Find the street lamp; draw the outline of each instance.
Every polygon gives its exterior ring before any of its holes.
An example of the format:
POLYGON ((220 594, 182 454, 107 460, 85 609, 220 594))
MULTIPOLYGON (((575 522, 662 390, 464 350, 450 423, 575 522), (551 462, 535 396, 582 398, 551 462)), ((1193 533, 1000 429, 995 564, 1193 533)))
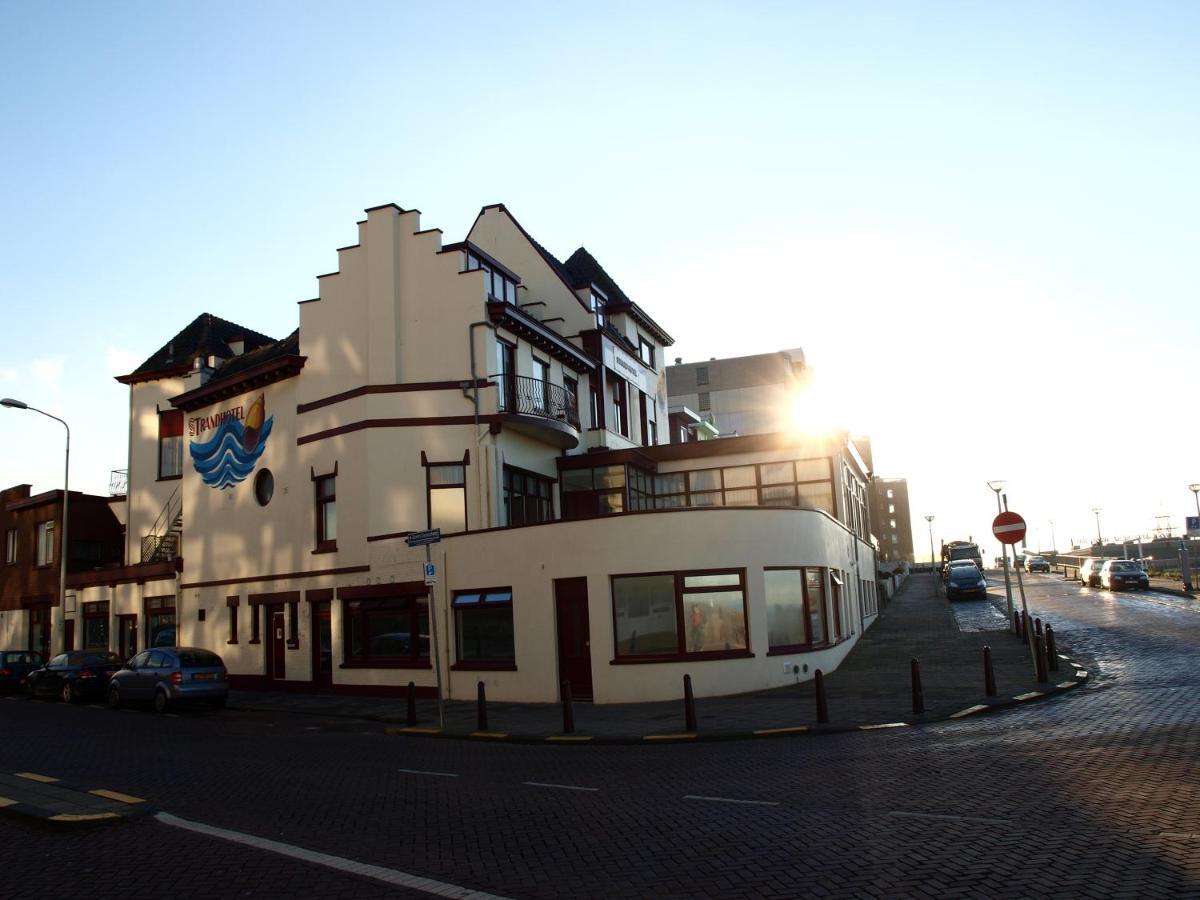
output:
POLYGON ((62 616, 66 616, 66 585, 68 540, 69 466, 70 444, 70 428, 63 419, 15 399, 3 397, 0 401, 0 406, 16 409, 32 411, 59 422, 66 430, 66 443, 64 469, 64 482, 62 512, 62 533, 60 539, 60 570, 59 603, 62 616))
POLYGON ((936 586, 936 577, 934 565, 934 547, 932 531, 932 523, 935 519, 935 515, 926 515, 925 518, 928 524, 931 553, 931 559, 930 563, 931 569, 931 575, 934 576, 936 586))
POLYGON ((1096 518, 1097 530, 1097 544, 1101 546, 1101 554, 1103 551, 1103 543, 1101 535, 1100 522, 1100 517, 1099 515, 1102 509, 1097 507, 1091 509, 1096 518))
POLYGON ((1197 511, 1197 515, 1200 516, 1200 483, 1194 483, 1187 486, 1193 493, 1196 501, 1197 511))

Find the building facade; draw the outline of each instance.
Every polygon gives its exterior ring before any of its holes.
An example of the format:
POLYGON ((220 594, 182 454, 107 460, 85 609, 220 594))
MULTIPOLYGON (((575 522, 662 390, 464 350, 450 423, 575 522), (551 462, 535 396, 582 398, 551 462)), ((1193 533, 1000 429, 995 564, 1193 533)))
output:
POLYGON ((867 467, 844 435, 815 440, 777 434, 670 445, 664 358, 672 339, 581 247, 562 263, 531 237, 503 205, 484 207, 463 242, 445 243, 439 229, 422 229, 419 212, 389 205, 368 209, 355 243, 338 251, 339 270, 318 277, 320 296, 300 303, 298 330, 279 341, 203 314, 122 381, 131 387, 126 566, 69 580, 82 608, 104 603, 115 635, 132 635, 136 648, 172 642, 220 651, 236 686, 392 694, 414 681, 423 693, 473 698, 478 680, 499 700, 554 701, 566 679, 575 697, 614 702, 675 698, 685 671, 701 696, 781 686, 834 668, 876 615, 875 562, 866 522, 867 467), (406 537, 437 528, 442 538, 430 547, 410 547, 406 537))
POLYGON ((715 421, 722 435, 740 435, 783 432, 793 428, 793 413, 795 397, 808 378, 803 351, 798 348, 772 353, 687 363, 678 358, 667 369, 667 387, 671 408, 682 407, 715 421))
POLYGON ((888 478, 875 476, 870 483, 870 495, 873 529, 879 543, 879 556, 881 561, 905 561, 915 563, 907 480, 902 478, 888 478))

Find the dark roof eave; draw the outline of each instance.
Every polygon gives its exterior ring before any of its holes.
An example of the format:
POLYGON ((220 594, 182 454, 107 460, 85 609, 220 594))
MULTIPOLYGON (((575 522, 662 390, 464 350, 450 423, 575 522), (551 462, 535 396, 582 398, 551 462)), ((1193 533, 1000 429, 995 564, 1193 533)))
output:
POLYGON ((549 353, 561 362, 577 372, 593 372, 596 368, 596 362, 585 353, 554 332, 548 329, 535 319, 510 304, 500 301, 491 301, 486 304, 489 319, 495 324, 503 326, 527 338, 532 343, 549 353))
POLYGON ((136 371, 127 375, 115 376, 115 380, 121 383, 129 385, 157 380, 162 378, 184 376, 193 371, 195 364, 189 363, 161 369, 146 371, 136 371))
POLYGON ((674 345, 674 339, 667 333, 637 304, 631 300, 626 303, 610 304, 609 311, 614 313, 627 312, 634 320, 638 324, 646 330, 664 347, 674 345))
POLYGON ((170 403, 175 407, 185 411, 191 411, 253 389, 293 377, 299 373, 306 361, 306 356, 290 355, 276 358, 242 372, 226 380, 216 379, 198 388, 170 399, 170 403))

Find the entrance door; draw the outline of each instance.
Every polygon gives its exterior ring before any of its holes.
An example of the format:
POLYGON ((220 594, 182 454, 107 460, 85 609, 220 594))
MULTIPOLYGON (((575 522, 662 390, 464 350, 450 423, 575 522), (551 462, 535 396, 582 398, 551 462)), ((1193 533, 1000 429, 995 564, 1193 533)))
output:
POLYGON ((268 652, 267 669, 268 678, 272 681, 281 681, 285 679, 285 617, 282 605, 272 605, 267 608, 267 619, 270 630, 267 643, 268 652))
POLYGON ((66 619, 64 622, 64 651, 71 651, 75 649, 75 619, 66 619))
POLYGON ((591 700, 593 696, 588 608, 587 579, 581 577, 554 580, 555 594, 559 668, 559 679, 570 682, 573 699, 591 700))
POLYGON ((312 619, 312 633, 315 637, 311 640, 313 683, 316 690, 329 690, 332 685, 332 641, 330 601, 310 603, 312 619))
POLYGON ((117 652, 123 660, 129 660, 137 653, 137 614, 132 614, 117 615, 117 652))
POLYGON ((28 648, 39 652, 43 660, 48 662, 50 658, 50 650, 51 630, 50 626, 51 608, 49 604, 40 604, 29 607, 28 648))

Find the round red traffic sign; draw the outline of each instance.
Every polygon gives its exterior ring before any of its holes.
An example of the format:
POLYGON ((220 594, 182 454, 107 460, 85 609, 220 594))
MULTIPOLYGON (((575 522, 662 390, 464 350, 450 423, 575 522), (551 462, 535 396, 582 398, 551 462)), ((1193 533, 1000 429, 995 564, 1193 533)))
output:
POLYGON ((992 530, 995 537, 1005 544, 1014 544, 1022 540, 1026 533, 1026 524, 1023 518, 1017 513, 1005 511, 999 514, 994 518, 992 530))

